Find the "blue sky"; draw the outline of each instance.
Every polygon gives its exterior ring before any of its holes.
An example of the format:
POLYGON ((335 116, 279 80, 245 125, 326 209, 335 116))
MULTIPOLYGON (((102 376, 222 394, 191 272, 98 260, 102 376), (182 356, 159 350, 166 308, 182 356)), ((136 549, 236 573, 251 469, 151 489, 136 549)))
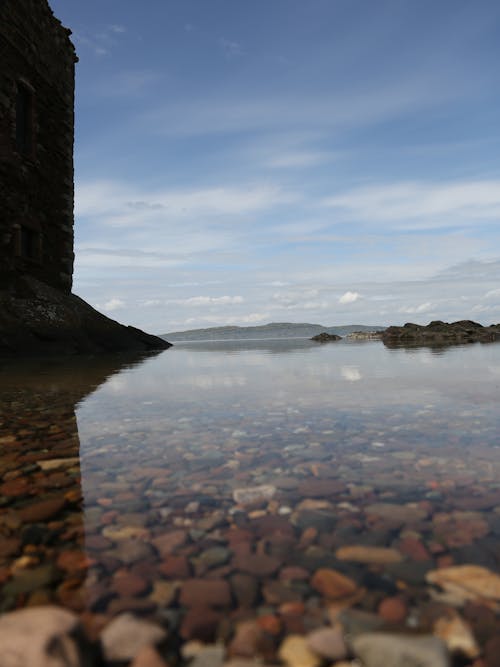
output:
POLYGON ((115 319, 156 332, 230 324, 262 324, 272 321, 385 324, 469 318, 485 323, 500 321, 500 4, 495 0, 376 0, 149 0, 146 4, 122 0, 50 0, 55 13, 72 31, 78 54, 75 145, 76 237, 75 292, 115 319))

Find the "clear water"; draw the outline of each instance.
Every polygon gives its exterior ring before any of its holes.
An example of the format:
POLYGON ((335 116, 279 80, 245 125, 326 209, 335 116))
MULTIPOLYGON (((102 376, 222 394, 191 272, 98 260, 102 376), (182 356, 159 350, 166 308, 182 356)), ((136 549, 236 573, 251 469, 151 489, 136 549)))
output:
MULTIPOLYGON (((150 612, 161 603, 153 602, 155 582, 196 576, 229 577, 234 570, 231 554, 216 565, 203 564, 202 554, 213 545, 228 546, 227 532, 243 525, 251 532, 253 523, 270 514, 290 522, 298 545, 304 526, 297 518, 297 506, 307 498, 328 502, 337 527, 355 526, 359 543, 369 543, 370 523, 355 519, 373 502, 402 503, 433 507, 428 518, 412 529, 425 546, 436 540, 435 515, 472 510, 474 522, 486 521, 488 527, 458 546, 442 540, 428 567, 435 566, 439 556, 498 568, 500 501, 500 344, 474 345, 444 349, 386 349, 380 342, 320 344, 297 340, 180 344, 159 355, 133 359, 115 358, 5 365, 0 369, 0 474, 1 480, 0 531, 13 547, 0 552, 0 580, 6 584, 2 598, 2 609, 55 600, 80 611, 111 614, 128 607, 150 612), (174 530, 186 530, 185 540, 172 551, 188 561, 185 573, 164 574, 155 539, 174 530), (235 505, 233 490, 261 485, 275 486, 274 498, 246 508, 235 505), (66 503, 59 513, 15 524, 25 508, 62 496, 66 503), (116 587, 117 573, 132 573, 146 580, 142 591, 130 593, 116 587), (69 465, 44 470, 38 463, 68 457, 77 459, 69 465), (80 552, 86 560, 65 566, 60 554, 80 552), (19 571, 37 571, 39 580, 18 585, 19 571), (21 555, 30 555, 35 561, 15 568, 21 555), (52 578, 38 573, 49 565, 53 566, 52 578)), ((311 545, 302 547, 334 558, 336 529, 319 527, 311 545)), ((402 535, 387 532, 383 546, 396 546, 402 535)), ((298 559, 283 556, 285 565, 297 565, 298 559)), ((355 577, 360 571, 354 565, 348 572, 355 577)), ((273 540, 264 548, 273 553, 273 540)), ((176 598, 168 604, 179 610, 176 598)))

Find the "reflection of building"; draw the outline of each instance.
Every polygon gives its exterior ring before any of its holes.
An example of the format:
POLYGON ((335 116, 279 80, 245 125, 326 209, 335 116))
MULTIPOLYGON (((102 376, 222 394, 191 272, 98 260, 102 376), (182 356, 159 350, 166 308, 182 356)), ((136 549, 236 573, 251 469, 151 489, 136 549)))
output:
POLYGON ((0 199, 2 203, 0 214, 0 260, 2 272, 28 274, 64 291, 71 291, 73 264, 73 121, 75 50, 69 38, 69 33, 54 16, 46 0, 4 0, 0 4, 0 199))
POLYGON ((0 404, 3 410, 0 425, 0 470, 9 471, 10 476, 0 477, 1 513, 7 510, 10 521, 0 522, 0 561, 14 575, 2 581, 2 612, 23 605, 43 602, 57 602, 76 610, 82 610, 88 602, 85 584, 87 573, 87 557, 85 551, 85 527, 80 456, 80 443, 75 407, 108 378, 140 360, 136 357, 101 356, 91 361, 81 357, 70 363, 56 360, 27 364, 19 362, 0 366, 0 404), (32 563, 31 569, 15 571, 13 565, 23 554, 37 552, 38 563, 32 563), (40 545, 50 541, 50 550, 39 549, 40 545))

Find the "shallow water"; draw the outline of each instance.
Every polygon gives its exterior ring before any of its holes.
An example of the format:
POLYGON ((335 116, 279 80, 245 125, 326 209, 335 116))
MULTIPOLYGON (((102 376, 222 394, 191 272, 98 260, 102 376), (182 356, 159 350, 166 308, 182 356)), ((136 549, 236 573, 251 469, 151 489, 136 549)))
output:
POLYGON ((365 590, 356 605, 374 612, 384 596, 407 587, 409 609, 430 597, 424 573, 439 566, 472 562, 497 571, 500 557, 500 343, 439 349, 387 350, 379 341, 319 345, 303 340, 179 344, 156 356, 3 365, 0 369, 0 558, 1 610, 54 601, 83 613, 89 626, 128 608, 144 614, 163 614, 186 638, 219 634, 222 620, 244 608, 256 614, 276 613, 289 601, 305 604, 301 623, 313 628, 323 603, 308 578, 320 567, 336 568, 365 590), (184 611, 198 607, 182 593, 184 583, 193 577, 230 582, 230 598, 211 605, 219 616, 208 630, 189 630, 184 611), (338 557, 338 549, 349 544, 397 549, 402 556, 398 563, 358 563, 338 557), (234 502, 234 490, 266 485, 265 497, 249 505, 234 502), (379 503, 409 507, 405 520, 377 513, 379 503), (299 568, 292 579, 286 579, 289 568, 299 568))

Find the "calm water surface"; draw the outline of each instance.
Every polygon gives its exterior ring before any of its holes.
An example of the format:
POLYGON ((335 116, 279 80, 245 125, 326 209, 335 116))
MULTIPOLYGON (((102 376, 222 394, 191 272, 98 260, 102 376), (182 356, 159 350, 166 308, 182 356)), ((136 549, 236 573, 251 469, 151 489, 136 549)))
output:
POLYGON ((0 528, 3 538, 0 555, 1 608, 7 609, 54 600, 98 618, 130 608, 146 614, 163 610, 188 638, 182 619, 187 603, 178 595, 184 581, 193 577, 230 580, 233 608, 242 604, 235 573, 255 579, 256 587, 250 607, 276 609, 290 598, 310 603, 318 594, 303 580, 270 594, 269 584, 283 579, 285 568, 298 567, 311 574, 319 567, 336 567, 370 589, 360 606, 371 611, 385 593, 402 580, 414 586, 425 586, 425 571, 444 563, 474 563, 498 569, 500 525, 500 344, 474 345, 437 350, 387 350, 379 341, 321 345, 297 340, 179 344, 158 356, 4 365, 0 369, 0 528), (344 562, 336 557, 336 550, 345 544, 372 545, 401 549, 403 562, 385 566, 344 562), (253 505, 236 504, 234 490, 265 485, 269 487, 253 505), (379 503, 417 509, 409 518, 396 520, 376 511, 379 503), (258 566, 263 555, 276 561, 267 568, 258 566), (254 554, 253 565, 245 561, 244 554, 254 554))

